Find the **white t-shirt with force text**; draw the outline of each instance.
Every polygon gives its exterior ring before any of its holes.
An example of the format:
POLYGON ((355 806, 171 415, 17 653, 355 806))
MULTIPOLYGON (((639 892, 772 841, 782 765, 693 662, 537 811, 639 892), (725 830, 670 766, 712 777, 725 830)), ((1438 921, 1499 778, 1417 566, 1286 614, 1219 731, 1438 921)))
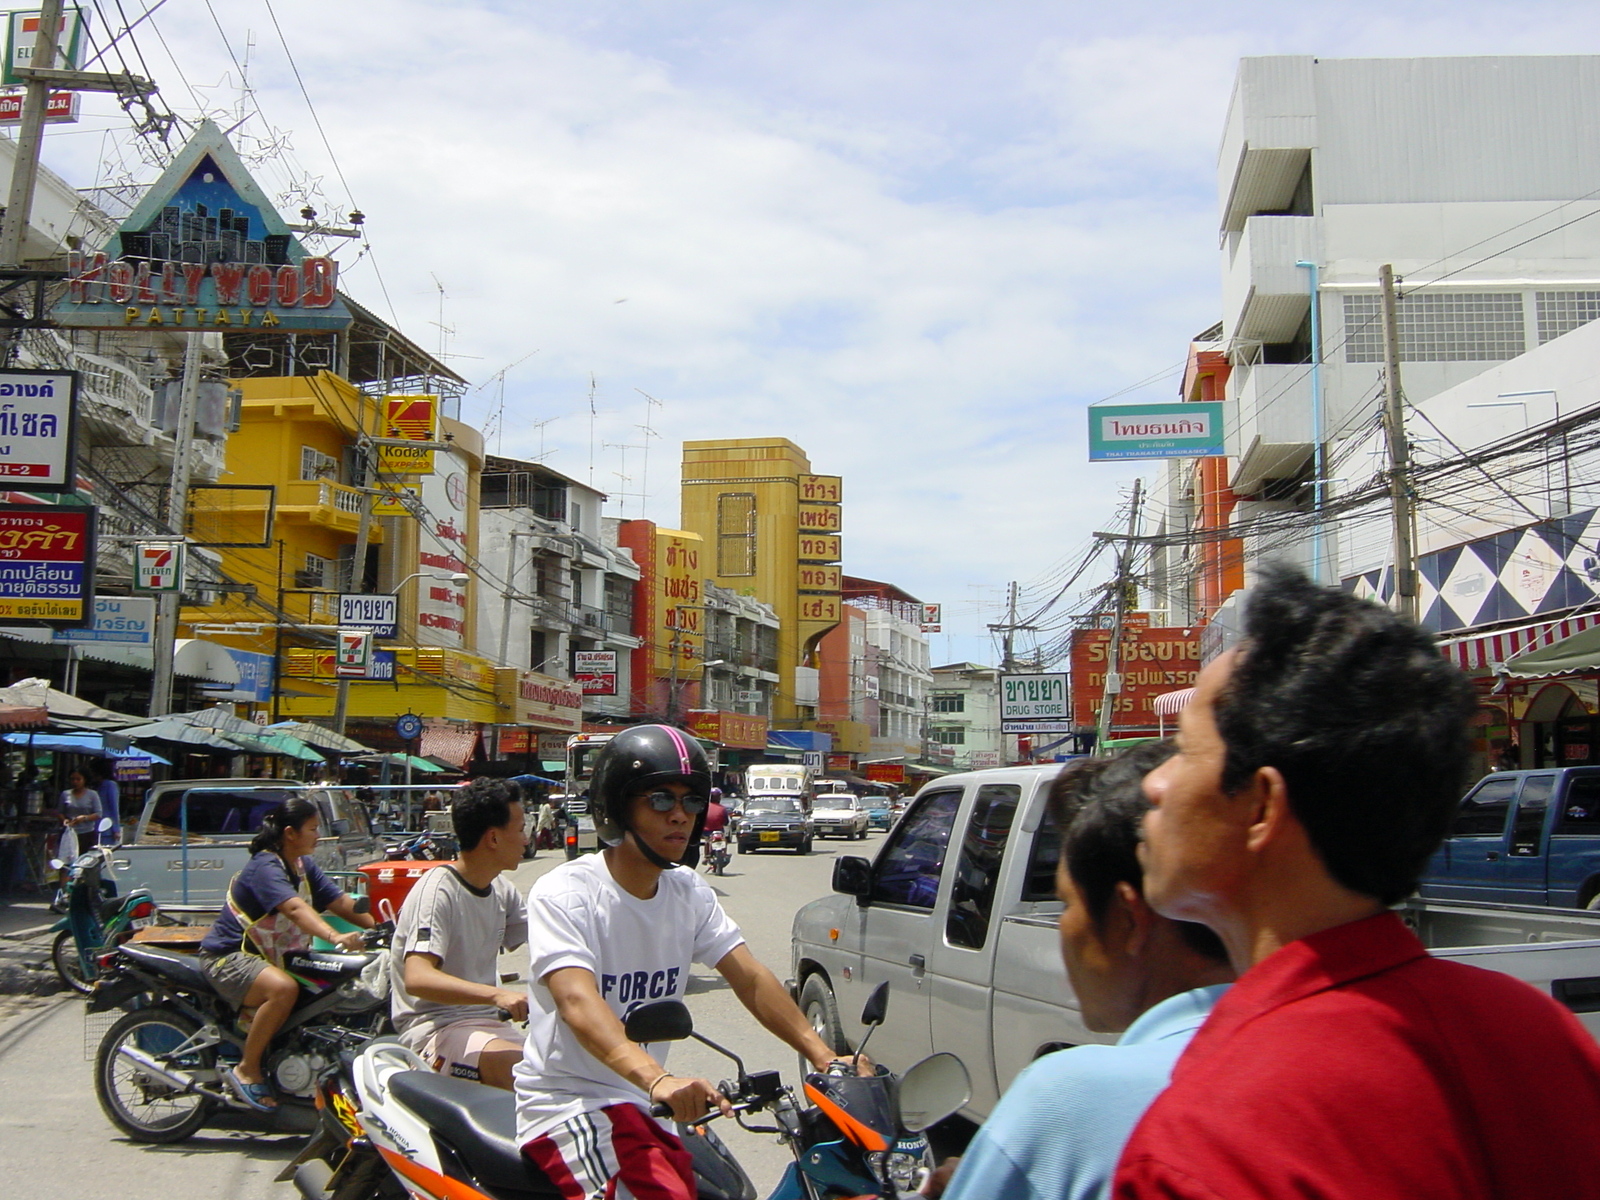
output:
POLYGON ((437 956, 439 969, 448 975, 474 983, 499 986, 497 959, 502 949, 514 950, 527 942, 527 915, 522 897, 506 874, 497 875, 488 889, 478 889, 467 883, 450 865, 429 869, 408 893, 397 916, 391 944, 391 1013, 395 1030, 414 1049, 438 1028, 466 1019, 495 1019, 497 1009, 491 1004, 448 1005, 412 996, 404 987, 405 956, 414 952, 437 956))
MULTIPOLYGON (((525 1142, 578 1115, 623 1102, 648 1106, 646 1094, 588 1053, 559 1014, 544 979, 557 968, 578 967, 593 973, 602 997, 621 1021, 637 1004, 684 996, 692 963, 713 966, 744 941, 739 929, 723 911, 712 889, 690 868, 664 870, 654 897, 644 901, 629 894, 613 878, 601 853, 569 861, 536 882, 528 895, 530 1011, 524 1056, 514 1069, 519 1141, 525 1142)), ((665 1044, 645 1047, 664 1066, 667 1048, 665 1044)))

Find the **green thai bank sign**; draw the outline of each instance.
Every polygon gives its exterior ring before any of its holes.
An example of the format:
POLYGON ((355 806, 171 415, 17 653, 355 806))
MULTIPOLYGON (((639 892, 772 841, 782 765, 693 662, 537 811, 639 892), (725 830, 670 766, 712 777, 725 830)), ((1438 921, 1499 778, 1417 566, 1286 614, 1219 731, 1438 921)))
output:
POLYGON ((1210 457, 1224 455, 1224 402, 1191 402, 1158 404, 1110 405, 1089 408, 1089 461, 1210 457))

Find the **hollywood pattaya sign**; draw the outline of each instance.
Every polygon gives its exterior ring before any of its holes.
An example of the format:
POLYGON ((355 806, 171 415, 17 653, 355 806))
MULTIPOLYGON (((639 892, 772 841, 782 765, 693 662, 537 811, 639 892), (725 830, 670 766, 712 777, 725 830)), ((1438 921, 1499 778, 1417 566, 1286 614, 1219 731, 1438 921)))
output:
POLYGON ((307 255, 214 123, 204 123, 102 251, 70 253, 66 294, 51 313, 61 327, 114 327, 216 329, 260 328, 293 331, 335 331, 348 327, 352 317, 337 295, 337 264, 331 257, 307 255))

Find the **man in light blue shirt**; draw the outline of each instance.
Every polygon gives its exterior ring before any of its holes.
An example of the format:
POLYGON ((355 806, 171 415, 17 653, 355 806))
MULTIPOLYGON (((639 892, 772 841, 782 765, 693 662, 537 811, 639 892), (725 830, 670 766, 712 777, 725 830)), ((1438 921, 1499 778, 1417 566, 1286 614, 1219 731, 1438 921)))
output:
MULTIPOLYGON (((975 1137, 944 1190, 943 1199, 1097 1200, 1107 1195, 1121 1151, 1144 1111, 1168 1084, 1172 1067, 1234 975, 1220 940, 1205 927, 1161 917, 1144 902, 1137 848, 1146 803, 1141 788, 1142 777, 1174 752, 1166 742, 1135 747, 1114 759, 1090 759, 1063 772, 1051 790, 1050 813, 1063 834, 1056 886, 1065 906, 1060 921, 1063 960, 1086 1027, 1099 1032, 1122 1032, 1116 1046, 1079 1046, 1040 1058, 1017 1077, 975 1137)), ((936 1196, 951 1164, 944 1164, 927 1190, 936 1196)))

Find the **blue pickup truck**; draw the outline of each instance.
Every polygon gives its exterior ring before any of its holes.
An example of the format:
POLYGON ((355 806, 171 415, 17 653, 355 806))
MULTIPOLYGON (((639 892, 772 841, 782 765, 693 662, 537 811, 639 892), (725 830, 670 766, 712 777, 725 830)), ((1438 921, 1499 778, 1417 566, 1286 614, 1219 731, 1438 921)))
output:
POLYGON ((1600 766, 1499 772, 1484 777, 1464 796, 1445 841, 1432 858, 1419 891, 1426 898, 1600 909, 1600 766))

